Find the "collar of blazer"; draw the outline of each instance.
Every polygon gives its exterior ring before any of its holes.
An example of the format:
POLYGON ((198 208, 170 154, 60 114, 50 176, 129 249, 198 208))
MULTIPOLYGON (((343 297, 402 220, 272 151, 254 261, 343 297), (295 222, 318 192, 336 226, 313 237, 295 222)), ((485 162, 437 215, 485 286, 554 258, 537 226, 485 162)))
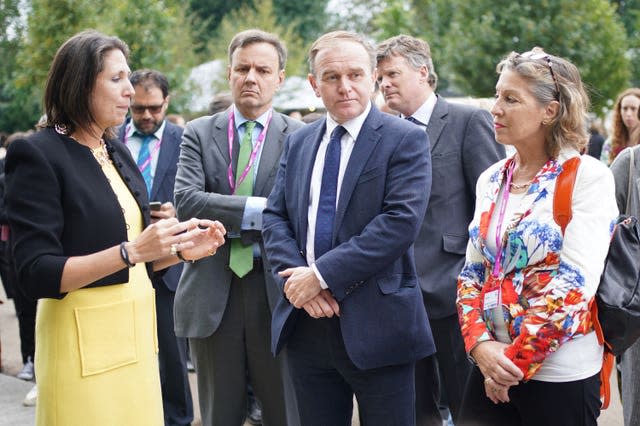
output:
POLYGON ((427 127, 427 134, 429 138, 430 150, 433 153, 440 140, 440 136, 447 122, 446 118, 449 112, 449 104, 445 99, 440 96, 437 96, 437 100, 427 127))

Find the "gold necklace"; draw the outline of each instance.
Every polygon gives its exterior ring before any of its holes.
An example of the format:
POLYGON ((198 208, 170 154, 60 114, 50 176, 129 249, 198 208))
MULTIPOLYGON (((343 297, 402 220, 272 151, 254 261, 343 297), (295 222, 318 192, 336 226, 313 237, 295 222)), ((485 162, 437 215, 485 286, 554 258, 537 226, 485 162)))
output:
POLYGON ((516 190, 528 188, 531 184, 531 182, 529 182, 522 184, 516 184, 512 182, 510 184, 510 188, 516 190))
POLYGON ((112 162, 108 154, 104 140, 100 138, 100 143, 99 147, 91 149, 92 153, 94 157, 101 167, 111 164, 112 162))

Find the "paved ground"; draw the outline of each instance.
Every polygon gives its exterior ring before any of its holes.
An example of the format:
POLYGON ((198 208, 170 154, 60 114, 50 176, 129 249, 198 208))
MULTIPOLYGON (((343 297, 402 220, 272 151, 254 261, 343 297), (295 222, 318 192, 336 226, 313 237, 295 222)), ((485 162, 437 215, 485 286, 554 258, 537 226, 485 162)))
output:
MULTIPOLYGON (((19 347, 19 342, 17 321, 12 300, 7 301, 1 285, 0 288, 0 301, 6 302, 0 305, 0 334, 2 365, 2 370, 0 376, 0 426, 29 426, 34 424, 35 416, 35 407, 22 407, 22 401, 27 392, 31 389, 32 383, 16 379, 15 374, 22 368, 19 347)), ((612 381, 612 395, 610 408, 602 413, 598 422, 598 426, 623 426, 622 413, 616 384, 612 381)), ((195 375, 191 372, 190 379, 194 400, 196 416, 193 426, 197 426, 201 424, 199 416, 195 375)), ((357 412, 354 412, 353 426, 360 426, 357 417, 357 412)), ((250 426, 246 422, 244 426, 250 426)))

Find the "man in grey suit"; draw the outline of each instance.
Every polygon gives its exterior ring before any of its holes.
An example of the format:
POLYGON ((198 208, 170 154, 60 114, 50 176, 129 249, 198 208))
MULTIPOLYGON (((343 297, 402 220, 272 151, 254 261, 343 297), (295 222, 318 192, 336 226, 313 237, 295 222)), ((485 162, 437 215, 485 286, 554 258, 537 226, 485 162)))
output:
POLYGON ((179 217, 190 217, 197 212, 198 217, 216 218, 222 222, 227 230, 228 243, 218 250, 217 255, 185 266, 175 298, 176 334, 188 337, 196 370, 203 426, 241 426, 246 416, 246 376, 247 370, 256 395, 262 404, 263 425, 279 426, 297 424, 295 403, 284 395, 286 387, 282 357, 274 358, 270 351, 271 312, 281 297, 274 282, 261 245, 262 211, 273 184, 285 136, 304 124, 272 110, 272 98, 284 80, 286 49, 277 36, 258 30, 249 30, 237 34, 230 43, 228 77, 234 104, 226 111, 189 122, 183 136, 175 188, 175 201, 179 217))
POLYGON ((464 387, 470 368, 459 326, 455 303, 457 276, 463 266, 468 237, 468 225, 473 216, 475 203, 475 187, 478 176, 489 166, 504 156, 504 148, 495 142, 492 118, 488 112, 474 107, 450 103, 435 93, 437 82, 429 45, 424 41, 405 35, 400 35, 384 41, 377 48, 378 82, 387 106, 398 112, 405 118, 426 130, 429 137, 432 162, 432 189, 425 217, 415 244, 416 269, 436 346, 437 354, 418 361, 416 368, 416 425, 442 425, 438 407, 441 401, 445 401, 455 422, 461 401, 464 387))

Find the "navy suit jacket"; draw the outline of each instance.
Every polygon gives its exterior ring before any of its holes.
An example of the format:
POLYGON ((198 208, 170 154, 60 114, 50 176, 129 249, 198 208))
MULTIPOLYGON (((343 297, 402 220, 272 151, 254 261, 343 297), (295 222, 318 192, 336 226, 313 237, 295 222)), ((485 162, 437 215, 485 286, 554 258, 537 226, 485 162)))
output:
MULTIPOLYGON (((174 203, 174 187, 180 150, 180 146, 183 130, 181 127, 165 120, 165 128, 163 132, 155 173, 152 184, 151 193, 149 197, 150 201, 170 202, 174 203)), ((183 266, 181 262, 171 267, 161 276, 157 276, 152 280, 154 286, 163 284, 170 290, 174 292, 176 291, 183 266)), ((129 118, 120 128, 118 132, 118 139, 124 143, 125 129, 130 120, 129 118)))
MULTIPOLYGON (((333 248, 316 260, 316 265, 340 305, 340 324, 347 353, 358 368, 368 369, 411 362, 432 354, 435 350, 425 309, 422 300, 414 263, 413 245, 426 209, 431 183, 431 169, 427 135, 419 128, 403 120, 383 113, 372 107, 357 138, 343 179, 334 223, 333 248)), ((266 251, 279 289, 283 291, 284 281, 276 273, 290 267, 307 266, 306 246, 310 181, 317 150, 326 128, 326 120, 319 120, 298 130, 287 137, 275 184, 264 213, 263 234, 266 251)), ((276 354, 286 342, 301 311, 282 298, 272 315, 272 351, 276 354)))

